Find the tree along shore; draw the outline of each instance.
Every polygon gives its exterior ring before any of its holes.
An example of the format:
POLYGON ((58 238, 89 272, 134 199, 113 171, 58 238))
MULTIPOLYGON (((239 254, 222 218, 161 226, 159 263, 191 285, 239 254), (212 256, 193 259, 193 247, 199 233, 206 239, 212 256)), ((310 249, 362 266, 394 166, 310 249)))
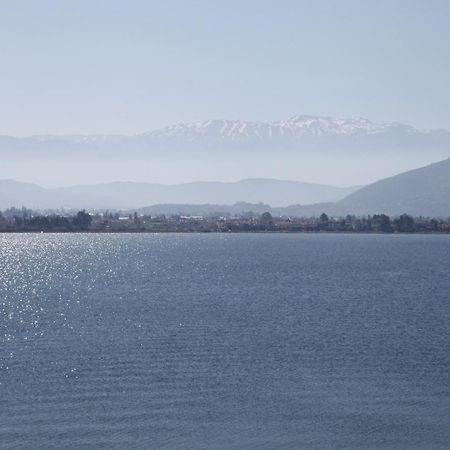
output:
POLYGON ((384 214, 379 214, 363 217, 348 215, 344 217, 328 217, 325 213, 318 217, 303 218, 299 217, 276 217, 267 212, 259 215, 251 212, 236 216, 200 216, 162 215, 154 216, 114 212, 90 213, 83 210, 75 213, 60 213, 56 212, 42 213, 23 208, 11 208, 0 213, 0 232, 127 232, 132 233, 155 232, 311 232, 372 233, 450 233, 450 218, 444 219, 415 217, 405 214, 392 218, 384 214))

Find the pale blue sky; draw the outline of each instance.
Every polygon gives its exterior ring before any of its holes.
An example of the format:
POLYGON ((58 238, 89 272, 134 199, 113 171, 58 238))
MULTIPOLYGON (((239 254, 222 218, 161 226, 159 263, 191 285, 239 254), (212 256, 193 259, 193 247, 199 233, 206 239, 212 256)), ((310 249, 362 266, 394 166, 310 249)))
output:
POLYGON ((424 128, 450 127, 450 0, 380 0, 376 1, 346 0, 327 1, 201 0, 118 1, 110 0, 0 0, 0 134, 21 135, 56 133, 107 133, 132 134, 179 122, 218 118, 272 121, 299 114, 366 117, 376 121, 400 121, 424 128))

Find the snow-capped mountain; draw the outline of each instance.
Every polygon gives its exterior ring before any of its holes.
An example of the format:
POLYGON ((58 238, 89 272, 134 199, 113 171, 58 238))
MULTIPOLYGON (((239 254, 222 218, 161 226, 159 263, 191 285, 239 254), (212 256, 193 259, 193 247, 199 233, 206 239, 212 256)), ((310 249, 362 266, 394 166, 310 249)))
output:
POLYGON ((174 125, 140 135, 152 139, 161 140, 169 138, 184 139, 188 141, 196 140, 200 138, 209 138, 235 141, 264 140, 279 140, 285 138, 292 139, 305 137, 342 136, 382 134, 388 132, 402 132, 406 134, 426 134, 430 131, 421 131, 407 125, 395 123, 376 124, 365 118, 338 118, 302 115, 271 123, 255 122, 233 120, 210 120, 192 123, 174 125))
POLYGON ((382 133, 396 124, 376 124, 364 118, 342 118, 320 117, 302 115, 293 117, 286 120, 280 121, 275 124, 273 124, 286 132, 289 132, 296 136, 312 135, 313 136, 322 136, 327 134, 334 135, 344 135, 369 134, 382 133))
POLYGON ((352 151, 379 150, 385 151, 407 149, 417 149, 429 152, 436 150, 450 151, 450 130, 420 130, 407 125, 396 123, 386 123, 378 124, 363 118, 337 118, 301 115, 271 123, 234 120, 209 120, 191 123, 179 124, 132 136, 106 135, 66 135, 34 136, 27 138, 0 137, 0 155, 11 156, 11 151, 26 151, 30 154, 39 154, 48 152, 52 155, 79 152, 92 155, 127 156, 134 154, 151 156, 155 154, 178 152, 192 152, 231 151, 236 148, 241 155, 255 150, 276 151, 278 155, 285 150, 294 151, 299 154, 313 150, 352 151))
POLYGON ((301 115, 270 123, 235 120, 211 120, 175 125, 131 136, 109 135, 56 135, 21 138, 0 135, 0 177, 31 181, 46 185, 59 185, 106 182, 115 180, 152 181, 175 183, 203 179, 232 180, 238 178, 270 178, 307 180, 324 184, 359 185, 450 157, 450 130, 421 130, 398 123, 375 123, 363 118, 336 118, 301 115))
POLYGON ((162 140, 168 138, 186 139, 189 142, 199 138, 216 139, 224 139, 232 141, 237 141, 251 139, 257 139, 264 140, 270 138, 271 125, 267 123, 232 120, 208 120, 206 121, 183 124, 178 124, 140 135, 152 139, 162 140))

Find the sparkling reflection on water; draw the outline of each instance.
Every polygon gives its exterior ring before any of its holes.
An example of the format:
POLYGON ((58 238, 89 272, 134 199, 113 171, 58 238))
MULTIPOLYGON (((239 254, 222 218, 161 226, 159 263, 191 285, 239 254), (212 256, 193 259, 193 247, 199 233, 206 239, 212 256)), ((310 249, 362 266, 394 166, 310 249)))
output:
POLYGON ((450 358, 448 350, 450 343, 450 236, 300 235, 67 235, 2 235, 0 242, 0 448, 34 449, 213 448, 450 448, 450 358))

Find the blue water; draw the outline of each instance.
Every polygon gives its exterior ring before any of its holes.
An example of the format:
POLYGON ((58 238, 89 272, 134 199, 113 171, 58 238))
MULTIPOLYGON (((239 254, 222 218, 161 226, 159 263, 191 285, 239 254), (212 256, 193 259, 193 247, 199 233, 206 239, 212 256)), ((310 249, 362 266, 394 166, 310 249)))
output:
POLYGON ((450 236, 412 235, 326 235, 309 234, 173 235, 25 235, 0 235, 0 448, 5 449, 363 449, 380 448, 405 449, 450 449, 450 236))

